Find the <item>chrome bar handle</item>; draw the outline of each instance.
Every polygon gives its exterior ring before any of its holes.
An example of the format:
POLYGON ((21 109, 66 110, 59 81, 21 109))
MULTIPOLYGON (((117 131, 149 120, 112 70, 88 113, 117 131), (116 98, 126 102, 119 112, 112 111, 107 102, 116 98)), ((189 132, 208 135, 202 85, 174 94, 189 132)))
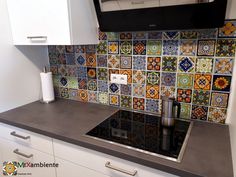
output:
POLYGON ((15 149, 13 152, 18 155, 22 156, 26 158, 30 158, 33 157, 33 154, 28 155, 23 153, 19 152, 19 149, 15 149))
POLYGON ((30 136, 23 136, 18 134, 14 131, 9 134, 18 138, 24 139, 25 140, 30 139, 30 136))
POLYGON ((120 167, 116 167, 112 165, 111 164, 108 160, 108 162, 106 162, 105 167, 106 167, 113 170, 126 174, 131 176, 135 176, 137 173, 137 172, 135 169, 133 172, 119 168, 120 167))
POLYGON ((47 37, 48 36, 27 36, 27 39, 45 39, 46 41, 47 37))

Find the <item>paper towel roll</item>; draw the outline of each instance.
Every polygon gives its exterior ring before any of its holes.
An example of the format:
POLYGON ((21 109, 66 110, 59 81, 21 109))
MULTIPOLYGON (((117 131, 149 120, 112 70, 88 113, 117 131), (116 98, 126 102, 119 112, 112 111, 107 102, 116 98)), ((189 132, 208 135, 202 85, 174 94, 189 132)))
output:
POLYGON ((41 81, 42 93, 43 101, 46 102, 50 102, 54 100, 55 99, 53 85, 52 76, 52 72, 48 72, 46 73, 42 72, 41 74, 40 72, 41 81))

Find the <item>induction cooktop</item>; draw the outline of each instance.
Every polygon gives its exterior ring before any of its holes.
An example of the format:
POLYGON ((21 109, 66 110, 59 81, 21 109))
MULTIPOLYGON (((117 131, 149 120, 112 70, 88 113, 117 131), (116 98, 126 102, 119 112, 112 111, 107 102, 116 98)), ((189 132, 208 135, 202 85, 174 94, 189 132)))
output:
POLYGON ((161 121, 161 117, 156 116, 152 115, 129 111, 123 110, 119 110, 87 133, 85 134, 92 138, 121 146, 138 151, 173 161, 180 162, 182 158, 184 151, 192 126, 192 122, 179 119, 180 120, 176 119, 174 126, 168 127, 162 125, 161 121))

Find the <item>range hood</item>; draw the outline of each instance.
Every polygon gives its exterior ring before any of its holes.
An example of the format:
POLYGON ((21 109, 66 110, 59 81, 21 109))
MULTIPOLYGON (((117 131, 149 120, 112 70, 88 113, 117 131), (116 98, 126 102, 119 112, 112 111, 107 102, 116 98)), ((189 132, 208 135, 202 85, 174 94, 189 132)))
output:
POLYGON ((159 30, 166 30, 189 29, 193 29, 214 28, 223 26, 225 18, 227 0, 93 0, 94 2, 98 20, 101 31, 108 32, 134 31, 159 30))

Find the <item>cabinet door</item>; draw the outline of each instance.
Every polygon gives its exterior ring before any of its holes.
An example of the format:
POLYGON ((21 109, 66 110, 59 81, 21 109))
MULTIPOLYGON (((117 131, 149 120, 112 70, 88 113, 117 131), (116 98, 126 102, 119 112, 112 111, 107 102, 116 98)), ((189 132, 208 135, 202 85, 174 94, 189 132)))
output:
POLYGON ((65 160, 63 160, 59 158, 55 158, 56 163, 60 164, 58 165, 60 166, 56 169, 57 171, 57 177, 67 177, 65 176, 72 177, 108 177, 108 176, 85 167, 80 166, 65 160))
POLYGON ((50 163, 54 163, 54 157, 45 153, 26 147, 10 141, 6 140, 0 138, 0 142, 2 153, 2 161, 7 162, 16 162, 17 164, 17 173, 22 176, 40 177, 44 176, 45 177, 56 177, 56 172, 54 167, 28 167, 29 163, 50 163), (27 164, 23 169, 22 163, 23 162, 27 164), (27 173, 26 174, 26 175, 23 174, 27 173))
POLYGON ((8 8, 11 25, 13 40, 15 45, 41 45, 46 44, 44 45, 59 44, 70 44, 70 29, 68 9, 68 5, 67 0, 7 0, 8 4, 8 8))

